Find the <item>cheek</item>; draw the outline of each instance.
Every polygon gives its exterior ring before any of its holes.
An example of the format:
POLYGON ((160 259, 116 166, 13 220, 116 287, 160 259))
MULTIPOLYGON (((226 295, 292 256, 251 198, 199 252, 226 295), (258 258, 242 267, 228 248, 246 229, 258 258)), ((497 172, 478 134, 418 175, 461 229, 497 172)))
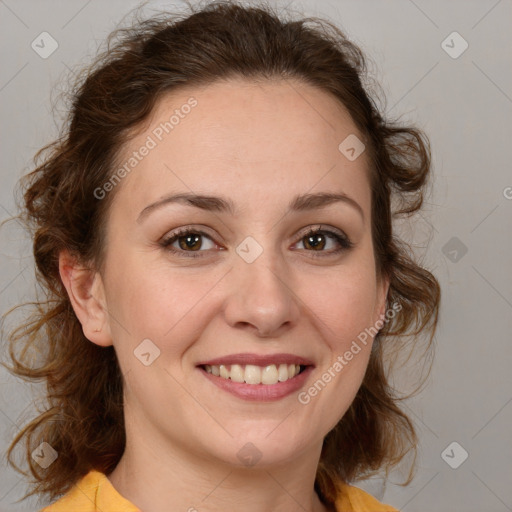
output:
POLYGON ((337 353, 344 352, 359 335, 372 327, 376 296, 376 282, 371 272, 367 269, 359 271, 348 269, 343 272, 331 277, 324 283, 317 282, 313 294, 303 295, 305 297, 309 297, 306 301, 313 313, 313 317, 318 319, 318 328, 324 332, 323 338, 327 341, 332 351, 337 353))
POLYGON ((209 319, 208 293, 222 276, 219 272, 193 274, 186 271, 170 271, 167 265, 149 266, 138 261, 125 260, 116 270, 111 271, 108 286, 109 293, 107 300, 112 320, 111 325, 114 344, 121 345, 123 350, 129 345, 132 351, 143 339, 149 338, 160 348, 163 356, 168 355, 174 356, 183 351, 200 333, 209 319))
POLYGON ((309 385, 298 394, 298 402, 303 405, 309 426, 324 435, 334 427, 349 408, 359 389, 367 367, 371 351, 373 336, 369 335, 375 302, 375 282, 365 273, 355 274, 347 270, 346 274, 326 284, 324 293, 320 288, 316 289, 315 295, 310 297, 308 304, 313 313, 310 318, 315 318, 315 328, 321 335, 317 337, 318 353, 322 354, 321 363, 309 385))
POLYGON ((315 317, 319 319, 316 328, 322 333, 321 337, 326 350, 314 382, 301 398, 303 404, 313 400, 325 411, 323 420, 329 429, 333 428, 346 411, 355 397, 363 379, 368 363, 375 333, 372 328, 376 283, 364 273, 358 275, 353 273, 337 280, 335 283, 330 282, 328 294, 317 292, 314 304, 315 317))

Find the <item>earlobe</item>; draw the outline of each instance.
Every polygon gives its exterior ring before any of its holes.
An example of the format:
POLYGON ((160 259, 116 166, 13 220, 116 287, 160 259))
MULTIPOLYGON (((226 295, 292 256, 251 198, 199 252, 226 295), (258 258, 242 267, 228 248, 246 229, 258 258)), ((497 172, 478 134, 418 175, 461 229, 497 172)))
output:
POLYGON ((99 272, 83 265, 65 249, 59 255, 59 271, 61 279, 67 291, 68 296, 74 311, 82 326, 82 330, 87 339, 96 344, 102 346, 112 345, 108 311, 105 296, 103 281, 99 272))

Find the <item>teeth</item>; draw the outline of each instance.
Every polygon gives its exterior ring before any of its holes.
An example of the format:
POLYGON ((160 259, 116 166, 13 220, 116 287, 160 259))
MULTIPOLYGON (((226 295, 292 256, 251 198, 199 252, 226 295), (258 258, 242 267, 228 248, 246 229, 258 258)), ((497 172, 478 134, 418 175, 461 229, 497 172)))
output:
POLYGON ((242 367, 242 366, 236 364, 232 365, 231 364, 230 378, 232 381, 242 383, 244 382, 244 371, 242 367))
POLYGON ((262 371, 260 367, 252 365, 246 365, 245 369, 244 378, 244 382, 251 384, 260 384, 262 376, 262 371))
POLYGON ((278 380, 281 382, 288 380, 289 376, 288 367, 286 364, 281 364, 280 366, 279 364, 278 375, 278 380))
MULTIPOLYGON (((276 365, 269 365, 264 368, 261 373, 261 383, 264 384, 275 384, 279 381, 278 378, 278 371, 276 367, 276 365)), ((285 366, 287 365, 282 365, 285 366)))
POLYGON ((270 385, 285 381, 292 378, 300 373, 301 366, 294 364, 281 364, 277 365, 273 364, 263 367, 252 365, 242 365, 234 364, 230 366, 222 365, 205 365, 205 371, 213 375, 226 379, 230 379, 235 382, 251 384, 255 385, 260 384, 270 385))
MULTIPOLYGON (((221 365, 220 364, 219 371, 219 376, 223 378, 228 379, 230 376, 229 372, 226 367, 227 366, 221 365)), ((212 372, 213 374, 213 369, 212 372)))

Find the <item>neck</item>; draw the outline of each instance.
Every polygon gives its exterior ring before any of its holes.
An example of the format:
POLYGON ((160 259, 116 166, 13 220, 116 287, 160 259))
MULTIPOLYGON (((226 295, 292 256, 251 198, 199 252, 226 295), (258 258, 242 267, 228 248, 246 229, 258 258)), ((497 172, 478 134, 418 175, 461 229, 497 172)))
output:
POLYGON ((168 509, 171 503, 174 510, 219 512, 231 508, 237 503, 246 512, 265 512, 272 510, 283 512, 327 512, 314 490, 314 482, 321 446, 308 453, 302 453, 297 457, 282 464, 270 465, 260 468, 234 466, 175 448, 165 450, 158 446, 154 436, 138 437, 139 443, 129 443, 128 430, 126 449, 118 465, 108 477, 115 489, 124 497, 145 512, 160 512, 168 509))

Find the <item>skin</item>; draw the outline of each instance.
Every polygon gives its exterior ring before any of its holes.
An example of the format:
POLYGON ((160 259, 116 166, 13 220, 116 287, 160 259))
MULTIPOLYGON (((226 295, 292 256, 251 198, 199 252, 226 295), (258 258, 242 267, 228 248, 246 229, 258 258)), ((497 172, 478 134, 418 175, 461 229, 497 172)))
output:
POLYGON ((118 467, 107 477, 121 494, 146 512, 166 511, 171 502, 176 510, 223 510, 238 502, 246 512, 296 511, 299 503, 307 511, 325 510, 313 489, 323 438, 343 416, 359 389, 370 356, 371 341, 306 405, 299 403, 296 392, 275 402, 250 402, 234 396, 212 384, 196 366, 201 361, 237 353, 273 354, 290 352, 313 360, 315 367, 301 390, 306 390, 346 351, 361 332, 374 325, 384 313, 389 281, 376 275, 371 232, 371 197, 365 154, 350 162, 337 148, 346 136, 359 133, 346 110, 331 96, 307 84, 282 80, 255 83, 237 79, 175 92, 160 100, 147 124, 123 149, 125 157, 142 146, 154 129, 192 96, 199 102, 117 186, 107 221, 105 264, 101 272, 87 271, 64 251, 60 255, 61 276, 87 339, 101 346, 114 345, 124 377, 127 447, 118 467), (239 212, 212 212, 177 203, 154 209, 138 223, 137 217, 144 208, 168 194, 191 192, 230 198, 239 212), (171 253, 158 242, 177 228, 192 225, 206 232, 198 259, 171 253), (286 213, 289 202, 296 194, 341 191, 360 205, 363 215, 346 201, 307 211, 286 213), (340 245, 327 235, 320 249, 307 244, 307 229, 319 226, 344 232, 355 246, 336 255, 331 252, 340 245), (133 354, 143 339, 150 339, 160 349, 160 356, 146 367, 133 354), (264 251, 253 263, 247 263, 235 250, 248 235, 254 238, 264 251), (236 454, 249 441, 262 456, 254 466, 243 466, 236 454))

